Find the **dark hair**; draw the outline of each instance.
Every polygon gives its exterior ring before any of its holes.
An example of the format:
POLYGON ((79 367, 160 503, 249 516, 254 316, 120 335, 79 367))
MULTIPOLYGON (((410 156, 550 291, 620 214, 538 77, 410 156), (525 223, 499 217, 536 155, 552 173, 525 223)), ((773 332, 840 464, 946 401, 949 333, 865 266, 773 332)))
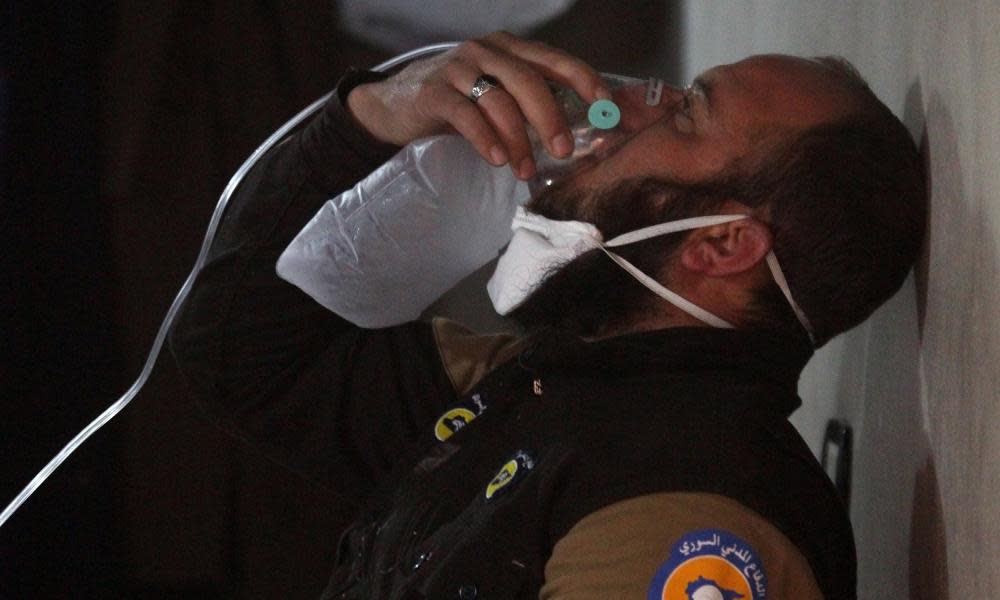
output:
MULTIPOLYGON (((752 206, 766 206, 774 237, 774 249, 795 298, 813 325, 816 347, 864 320, 899 289, 920 252, 926 217, 926 194, 921 160, 911 135, 845 60, 827 57, 818 60, 835 71, 858 92, 861 109, 846 118, 809 129, 771 151, 762 168, 750 176, 745 189, 751 197, 742 200, 752 206)), ((753 326, 801 328, 774 282, 756 291, 750 315, 753 326)))

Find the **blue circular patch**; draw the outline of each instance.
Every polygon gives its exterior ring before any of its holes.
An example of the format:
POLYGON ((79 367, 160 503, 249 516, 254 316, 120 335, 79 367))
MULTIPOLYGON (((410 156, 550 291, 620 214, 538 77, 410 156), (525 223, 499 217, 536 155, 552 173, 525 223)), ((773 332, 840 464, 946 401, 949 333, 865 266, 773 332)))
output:
POLYGON ((648 590, 647 600, 767 600, 767 580, 763 564, 759 556, 747 542, 727 531, 715 529, 692 531, 682 536, 672 549, 669 558, 656 572, 648 590))

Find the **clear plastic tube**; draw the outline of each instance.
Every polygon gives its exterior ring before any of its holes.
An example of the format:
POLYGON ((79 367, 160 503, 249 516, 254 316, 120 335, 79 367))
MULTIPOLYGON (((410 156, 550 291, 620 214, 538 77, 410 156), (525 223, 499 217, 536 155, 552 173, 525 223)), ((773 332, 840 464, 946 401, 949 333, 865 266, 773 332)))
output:
MULTIPOLYGON (((160 327, 138 378, 124 394, 66 444, 6 507, 0 515, 0 528, 61 464, 85 441, 126 407, 146 383, 161 350, 163 343, 177 313, 184 302, 194 282, 204 263, 218 227, 232 194, 249 171, 263 155, 303 121, 318 111, 331 96, 332 91, 306 107, 263 142, 235 173, 223 191, 213 213, 198 256, 192 270, 171 305, 160 327)), ((373 71, 385 71, 416 58, 445 51, 456 46, 458 42, 447 42, 427 46, 399 55, 374 67, 373 71)))

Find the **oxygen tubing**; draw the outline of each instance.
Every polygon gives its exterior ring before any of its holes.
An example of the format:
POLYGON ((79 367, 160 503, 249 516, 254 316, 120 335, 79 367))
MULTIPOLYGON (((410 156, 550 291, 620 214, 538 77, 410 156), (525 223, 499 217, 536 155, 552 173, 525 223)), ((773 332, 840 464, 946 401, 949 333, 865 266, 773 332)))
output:
MULTIPOLYGON (((124 394, 66 444, 32 480, 21 491, 0 514, 0 528, 60 465, 85 441, 127 406, 143 387, 152 371, 168 332, 178 311, 183 304, 194 282, 204 263, 220 222, 231 196, 247 173, 263 155, 303 121, 317 112, 334 93, 330 92, 306 107, 265 140, 236 171, 223 191, 211 217, 200 251, 193 268, 171 305, 160 327, 138 378, 124 394)), ((372 71, 383 72, 420 57, 445 51, 456 46, 458 42, 445 42, 426 46, 401 54, 374 67, 372 71)))

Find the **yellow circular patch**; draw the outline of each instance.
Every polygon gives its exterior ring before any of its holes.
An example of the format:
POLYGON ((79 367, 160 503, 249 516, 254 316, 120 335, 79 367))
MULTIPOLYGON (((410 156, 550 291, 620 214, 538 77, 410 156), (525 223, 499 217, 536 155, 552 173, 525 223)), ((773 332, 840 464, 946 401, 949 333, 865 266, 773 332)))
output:
POLYGON ((682 563, 669 575, 662 592, 661 600, 726 600, 733 598, 749 600, 753 597, 750 584, 740 571, 728 561, 718 556, 697 556, 682 563))
POLYGON ((449 410, 440 417, 436 423, 435 428, 435 436, 440 441, 444 441, 450 437, 460 429, 476 418, 477 414, 465 408, 454 408, 449 410))

